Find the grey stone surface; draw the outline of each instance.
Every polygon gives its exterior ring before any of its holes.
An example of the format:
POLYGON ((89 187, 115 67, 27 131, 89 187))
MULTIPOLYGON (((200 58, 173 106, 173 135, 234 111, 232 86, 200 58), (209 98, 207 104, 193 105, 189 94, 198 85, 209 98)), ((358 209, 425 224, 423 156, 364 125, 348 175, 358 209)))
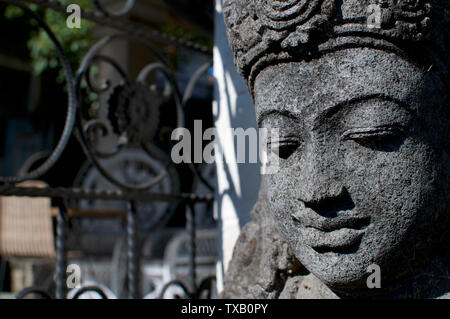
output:
POLYGON ((280 139, 268 142, 279 151, 280 167, 278 174, 264 176, 258 203, 255 207, 251 222, 245 226, 237 243, 226 279, 223 297, 230 298, 448 298, 450 294, 450 278, 449 247, 450 242, 449 169, 449 49, 449 2, 445 0, 436 1, 276 0, 224 0, 224 14, 230 43, 238 70, 246 80, 254 102, 259 126, 280 129, 280 139), (374 264, 381 268, 381 289, 369 289, 367 285, 368 267, 374 264), (376 3, 380 9, 380 27, 370 28, 366 21, 372 13, 367 7, 376 3))

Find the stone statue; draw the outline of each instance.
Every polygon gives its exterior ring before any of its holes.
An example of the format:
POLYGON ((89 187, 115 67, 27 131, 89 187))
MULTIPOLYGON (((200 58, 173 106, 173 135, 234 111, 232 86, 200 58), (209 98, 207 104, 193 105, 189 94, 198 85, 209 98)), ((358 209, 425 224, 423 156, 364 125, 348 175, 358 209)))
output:
POLYGON ((230 44, 239 71, 246 80, 254 102, 259 126, 279 129, 279 138, 268 142, 279 153, 279 173, 264 176, 259 200, 252 214, 252 221, 245 226, 237 242, 225 281, 224 298, 450 298, 450 265, 449 261, 450 227, 449 187, 450 183, 449 98, 449 0, 224 0, 224 15, 230 44), (379 275, 379 282, 371 281, 371 274, 379 275))

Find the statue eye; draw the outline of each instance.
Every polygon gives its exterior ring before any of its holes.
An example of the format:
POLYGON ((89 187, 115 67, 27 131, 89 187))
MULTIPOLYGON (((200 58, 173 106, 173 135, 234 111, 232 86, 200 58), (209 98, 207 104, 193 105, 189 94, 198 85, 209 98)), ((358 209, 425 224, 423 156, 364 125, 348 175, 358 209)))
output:
POLYGON ((300 140, 296 138, 292 138, 291 137, 287 138, 280 138, 279 140, 275 141, 271 141, 269 147, 271 148, 272 152, 276 153, 280 158, 284 159, 288 159, 302 144, 300 140))
POLYGON ((403 129, 399 126, 396 125, 392 126, 384 126, 368 128, 361 128, 351 129, 345 132, 341 137, 345 140, 351 140, 357 143, 362 146, 375 150, 380 151, 390 152, 398 150, 401 145, 404 141, 405 135, 403 129))

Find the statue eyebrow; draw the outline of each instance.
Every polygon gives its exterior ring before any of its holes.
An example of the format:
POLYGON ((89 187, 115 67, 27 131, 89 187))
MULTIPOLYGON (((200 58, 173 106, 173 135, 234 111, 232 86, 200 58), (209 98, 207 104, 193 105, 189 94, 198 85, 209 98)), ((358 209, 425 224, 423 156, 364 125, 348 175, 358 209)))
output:
MULTIPOLYGON (((324 118, 329 118, 338 112, 344 107, 354 106, 359 103, 377 99, 392 102, 394 103, 407 112, 412 115, 416 115, 416 112, 410 108, 403 102, 397 99, 391 97, 384 94, 374 94, 372 95, 362 96, 341 102, 329 107, 319 113, 321 114, 316 117, 316 121, 322 122, 324 118)), ((272 115, 281 115, 292 119, 297 121, 301 120, 299 115, 288 110, 279 110, 273 109, 271 110, 266 110, 261 113, 257 122, 258 126, 261 127, 263 121, 268 117, 272 115)), ((315 123, 314 127, 319 124, 320 123, 315 123)))
POLYGON ((417 113, 410 108, 403 102, 397 99, 391 97, 384 94, 374 94, 370 95, 358 97, 336 104, 324 110, 315 118, 313 127, 315 128, 322 123, 325 119, 330 118, 335 114, 345 107, 351 107, 356 106, 363 102, 374 100, 379 100, 391 102, 398 106, 409 114, 414 115, 417 113))
POLYGON ((257 123, 259 127, 261 126, 263 121, 268 117, 272 115, 280 115, 291 118, 292 119, 298 121, 299 119, 298 115, 295 114, 287 110, 266 110, 261 113, 257 122, 257 123))

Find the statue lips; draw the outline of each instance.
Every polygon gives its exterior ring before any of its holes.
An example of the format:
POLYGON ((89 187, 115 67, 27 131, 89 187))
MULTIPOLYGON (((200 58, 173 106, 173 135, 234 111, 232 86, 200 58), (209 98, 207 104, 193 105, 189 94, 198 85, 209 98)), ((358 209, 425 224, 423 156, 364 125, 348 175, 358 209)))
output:
POLYGON ((332 232, 323 232, 318 230, 314 228, 304 228, 302 232, 303 243, 312 248, 317 252, 321 253, 330 252, 336 252, 347 253, 354 252, 358 247, 360 242, 365 230, 357 230, 346 228, 339 229, 332 232))
POLYGON ((293 220, 300 225, 300 230, 304 244, 312 248, 318 252, 350 252, 359 246, 361 239, 370 223, 370 217, 359 217, 353 216, 352 212, 341 212, 338 216, 329 218, 321 216, 309 211, 307 212, 303 211, 303 215, 295 214, 292 215, 293 220))

